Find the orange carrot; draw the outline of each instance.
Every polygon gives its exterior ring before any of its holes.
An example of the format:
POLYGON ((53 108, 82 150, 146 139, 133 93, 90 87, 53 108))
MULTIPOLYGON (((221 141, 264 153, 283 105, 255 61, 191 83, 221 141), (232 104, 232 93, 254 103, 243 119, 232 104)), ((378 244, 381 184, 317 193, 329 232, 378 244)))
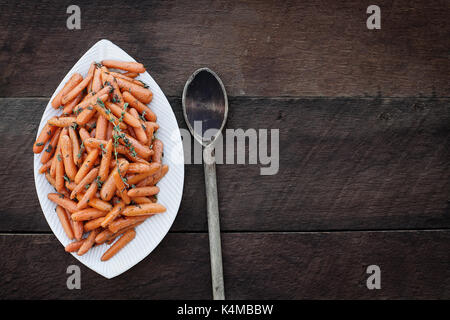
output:
POLYGON ((110 164, 112 157, 113 144, 112 140, 109 140, 106 145, 105 151, 102 150, 102 157, 100 165, 99 174, 99 179, 102 183, 103 182, 107 179, 109 171, 110 164))
POLYGON ((105 252, 101 258, 102 261, 106 261, 113 257, 116 254, 131 241, 135 238, 136 233, 134 229, 131 229, 122 235, 120 239, 116 242, 105 252))
POLYGON ((147 106, 143 103, 136 98, 138 97, 133 96, 133 94, 128 91, 124 91, 122 94, 125 102, 127 102, 130 106, 134 108, 141 113, 144 118, 150 121, 155 122, 156 120, 156 116, 152 110, 147 106))
POLYGON ((137 73, 144 73, 146 70, 143 64, 135 62, 127 62, 115 60, 104 60, 100 63, 104 66, 108 68, 118 69, 137 73))
POLYGON ((104 93, 100 95, 100 94, 105 88, 99 92, 99 94, 94 95, 91 99, 87 100, 88 106, 86 107, 77 115, 76 120, 77 124, 82 125, 84 125, 95 115, 96 111, 94 107, 93 106, 98 102, 96 101, 101 100, 103 102, 107 100, 108 96, 108 95, 104 93))
POLYGON ((84 231, 86 232, 91 231, 100 227, 102 222, 104 219, 104 217, 101 217, 87 221, 84 225, 84 231))
POLYGON ((81 165, 82 161, 81 157, 80 146, 78 138, 76 133, 73 127, 69 127, 68 132, 69 130, 69 136, 71 140, 72 146, 72 150, 73 154, 72 157, 74 162, 77 166, 81 165))
POLYGON ((101 69, 100 68, 96 68, 94 72, 94 74, 92 84, 92 90, 93 92, 97 92, 102 89, 101 71, 101 69))
POLYGON ((72 220, 77 221, 83 221, 95 219, 100 217, 104 217, 107 213, 104 211, 99 210, 94 208, 88 208, 78 211, 74 212, 71 216, 72 220))
POLYGON ((121 75, 131 78, 135 78, 140 74, 133 72, 126 72, 121 75))
POLYGON ((34 146, 33 147, 33 152, 39 154, 37 153, 41 153, 44 148, 47 141, 50 140, 57 130, 58 128, 54 126, 52 126, 47 123, 46 123, 35 142, 34 146))
POLYGON ((153 162, 161 163, 162 161, 163 148, 163 144, 161 140, 157 139, 154 139, 153 143, 153 147, 152 149, 154 152, 152 159, 153 162))
POLYGON ((62 207, 58 205, 57 205, 56 209, 55 209, 61 224, 68 238, 71 240, 75 237, 74 236, 70 221, 69 221, 66 210, 62 207))
POLYGON ((70 212, 74 212, 77 211, 76 207, 77 203, 69 199, 63 195, 56 193, 49 193, 48 195, 48 199, 64 208, 70 212))
POLYGON ((106 218, 102 221, 101 225, 103 228, 107 228, 109 224, 115 220, 120 214, 123 209, 124 209, 125 205, 123 201, 119 201, 113 208, 105 217, 106 218))
POLYGON ((113 209, 112 205, 108 202, 102 200, 98 198, 91 198, 88 204, 92 207, 99 210, 107 212, 111 211, 113 209))
POLYGON ((115 233, 122 229, 139 222, 141 222, 147 219, 151 215, 146 215, 148 216, 143 216, 129 217, 119 218, 115 220, 110 224, 109 224, 108 228, 111 232, 115 233))
POLYGON ((73 153, 71 139, 66 135, 65 135, 60 138, 61 144, 61 152, 64 164, 64 168, 67 175, 70 180, 74 180, 77 172, 77 168, 75 165, 73 157, 73 153))
POLYGON ((83 89, 87 87, 93 76, 93 73, 95 69, 95 65, 91 63, 91 66, 86 77, 71 90, 66 94, 62 97, 61 101, 62 105, 67 103, 73 99, 79 94, 83 91, 83 89))
POLYGON ((53 126, 61 127, 65 127, 70 126, 77 121, 75 117, 54 117, 50 119, 49 119, 47 123, 53 126))
POLYGON ((137 140, 130 136, 131 135, 124 134, 125 136, 124 138, 120 138, 119 141, 121 143, 125 146, 131 145, 134 149, 137 154, 145 160, 148 160, 153 153, 151 149, 147 146, 143 145, 137 140))
POLYGON ((116 78, 116 80, 119 86, 123 93, 123 94, 128 91, 131 94, 142 103, 146 104, 150 103, 153 97, 152 93, 149 89, 145 88, 133 83, 120 78, 116 78))
POLYGON ((160 190, 159 187, 155 186, 151 186, 147 187, 135 188, 128 190, 128 196, 131 197, 140 197, 151 196, 159 193, 160 190))
POLYGON ((86 187, 87 185, 92 183, 96 178, 98 174, 99 170, 98 168, 94 168, 90 170, 76 186, 73 190, 70 196, 71 199, 74 199, 77 194, 84 190, 86 190, 86 187))
POLYGON ((98 187, 97 183, 92 183, 81 199, 78 203, 77 206, 77 210, 81 210, 87 207, 90 200, 90 199, 94 197, 96 192, 97 192, 98 187))
POLYGON ((63 115, 68 115, 72 113, 74 108, 81 100, 83 95, 80 93, 71 101, 65 105, 63 111, 63 115))
POLYGON ((140 125, 139 127, 135 127, 134 129, 136 136, 137 140, 139 140, 143 145, 147 145, 148 139, 146 132, 146 127, 142 120, 139 119, 139 115, 136 109, 132 108, 131 107, 129 113, 138 121, 140 125))
MULTIPOLYGON (((124 182, 122 179, 122 177, 117 170, 114 170, 113 175, 116 186, 116 188, 118 192, 120 197, 121 197, 125 204, 129 204, 131 200, 130 199, 127 193, 127 190, 124 182)), ((122 174, 125 174, 125 172, 122 172, 122 174)))
POLYGON ((166 208, 162 205, 158 203, 146 203, 148 204, 132 205, 128 206, 122 211, 122 215, 127 216, 139 216, 153 214, 161 213, 166 211, 166 208))
POLYGON ((81 240, 80 240, 70 243, 65 247, 65 251, 68 252, 75 252, 79 250, 79 249, 85 241, 87 239, 83 239, 81 240))
POLYGON ((61 105, 63 104, 62 101, 62 97, 68 93, 69 92, 83 80, 83 77, 78 73, 74 73, 61 90, 55 97, 52 101, 52 107, 56 109, 61 105))
POLYGON ((122 118, 124 122, 128 124, 133 127, 141 128, 141 125, 138 119, 137 119, 130 114, 121 107, 111 102, 107 101, 105 104, 112 112, 118 119, 122 118))
POLYGON ((43 165, 40 167, 39 172, 40 174, 41 172, 41 174, 46 172, 49 168, 50 169, 53 158, 52 159, 48 161, 43 165))
POLYGON ((41 163, 44 164, 52 157, 55 152, 57 144, 59 140, 60 134, 62 130, 61 128, 58 128, 54 134, 53 135, 49 143, 45 149, 44 152, 41 157, 41 163))
POLYGON ((99 115, 97 119, 96 128, 96 133, 95 138, 103 140, 105 140, 106 136, 106 131, 108 126, 108 122, 105 117, 104 117, 101 115, 99 115))
POLYGON ((99 229, 95 229, 91 231, 89 235, 83 243, 77 253, 79 256, 83 255, 88 252, 90 248, 94 245, 96 236, 98 235, 99 231, 99 229))
POLYGON ((98 149, 93 149, 88 155, 86 159, 78 171, 75 177, 75 183, 79 184, 80 182, 92 168, 99 154, 98 149))

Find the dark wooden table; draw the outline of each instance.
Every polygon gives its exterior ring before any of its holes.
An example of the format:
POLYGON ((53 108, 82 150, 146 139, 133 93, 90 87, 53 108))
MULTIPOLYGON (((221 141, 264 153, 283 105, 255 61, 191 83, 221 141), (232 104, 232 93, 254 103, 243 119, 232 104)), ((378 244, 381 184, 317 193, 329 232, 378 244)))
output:
POLYGON ((150 256, 124 274, 108 281, 82 265, 82 290, 66 289, 66 266, 80 263, 64 251, 46 223, 38 202, 34 185, 31 150, 40 118, 50 96, 62 78, 85 51, 103 37, 113 41, 146 65, 169 99, 181 127, 186 127, 181 114, 181 94, 185 80, 197 67, 208 66, 220 75, 230 96, 229 128, 280 128, 280 170, 276 176, 260 176, 260 165, 221 165, 217 167, 221 222, 226 297, 230 299, 415 298, 450 298, 450 63, 450 5, 448 1, 375 1, 381 8, 382 30, 368 30, 366 9, 373 1, 171 1, 109 1, 95 4, 91 1, 76 1, 81 9, 81 30, 67 30, 66 25, 68 1, 0 1, 0 254, 0 298, 58 298, 211 299, 209 254, 202 165, 186 165, 184 193, 178 216, 168 235, 150 256), (366 267, 374 264, 381 268, 381 290, 367 290, 366 267))

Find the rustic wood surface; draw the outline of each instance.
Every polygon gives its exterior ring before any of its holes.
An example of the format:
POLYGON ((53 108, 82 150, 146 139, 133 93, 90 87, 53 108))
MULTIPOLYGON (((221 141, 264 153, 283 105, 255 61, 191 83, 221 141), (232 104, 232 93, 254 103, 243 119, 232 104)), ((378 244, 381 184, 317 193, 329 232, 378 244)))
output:
POLYGON ((357 0, 285 1, 146 1, 130 2, 115 0, 93 4, 92 1, 80 0, 76 3, 82 10, 81 30, 71 31, 66 28, 67 10, 68 3, 55 0, 38 2, 30 0, 17 2, 1 0, 0 5, 0 97, 17 96, 50 96, 65 74, 84 52, 100 39, 105 38, 113 41, 147 66, 166 94, 180 96, 185 81, 193 71, 202 66, 208 66, 219 73, 231 95, 260 96, 353 96, 374 95, 393 96, 426 95, 450 96, 447 76, 450 71, 448 60, 450 3, 445 0, 426 1, 414 0, 380 0, 375 3, 382 8, 382 29, 375 31, 367 30, 366 25, 368 3, 357 0))
POLYGON ((449 63, 450 5, 449 1, 377 1, 382 11, 382 30, 368 31, 365 24, 367 3, 355 0, 338 1, 141 1, 128 4, 117 0, 96 4, 83 0, 78 1, 82 14, 82 30, 71 31, 66 28, 67 4, 55 1, 0 1, 0 160, 0 284, 0 299, 103 299, 211 299, 211 287, 203 170, 202 165, 186 165, 184 193, 179 213, 169 234, 148 258, 118 277, 108 281, 82 265, 63 249, 52 233, 41 211, 34 186, 32 145, 41 116, 48 99, 65 74, 86 50, 102 38, 109 39, 144 63, 168 97, 181 128, 186 128, 181 111, 181 93, 185 80, 197 67, 208 66, 219 73, 229 94, 230 110, 227 129, 280 129, 280 161, 278 175, 260 176, 260 165, 217 165, 217 173, 221 221, 226 297, 231 299, 353 299, 450 298, 450 108, 449 63), (365 285, 367 265, 378 264, 382 272, 382 290, 368 290, 365 285), (72 264, 81 265, 82 290, 66 289, 66 267, 72 264))
MULTIPOLYGON (((300 99, 231 98, 228 128, 280 128, 280 167, 278 175, 260 176, 260 165, 217 165, 219 199, 222 231, 280 231, 417 229, 450 227, 450 125, 450 99, 382 99, 378 98, 300 99)), ((42 112, 48 99, 0 99, 0 134, 4 142, 0 147, 0 156, 5 167, 0 188, 4 204, 0 209, 0 232, 24 231, 50 231, 41 211, 35 190, 32 165, 33 155, 30 151, 42 112), (16 146, 15 152, 11 152, 11 145, 16 146)), ((174 231, 207 231, 205 196, 202 165, 186 165, 185 189, 179 214, 173 227, 174 231)), ((186 128, 181 111, 180 98, 171 98, 170 102, 181 127, 186 128)))
MULTIPOLYGON (((227 233, 222 236, 223 250, 225 290, 228 299, 390 299, 418 298, 429 299, 450 298, 449 276, 450 248, 450 231, 392 232, 380 232, 282 233, 227 233), (367 276, 366 267, 377 263, 382 271, 382 290, 368 290, 365 283, 367 276)), ((69 265, 80 263, 70 255, 63 253, 63 248, 53 235, 0 235, 1 253, 9 258, 0 260, 0 282, 2 286, 0 298, 43 299, 212 299, 208 253, 208 238, 206 233, 170 233, 150 256, 129 271, 111 280, 104 279, 86 267, 81 266, 81 290, 68 290, 66 286, 67 275, 66 270, 69 265)))

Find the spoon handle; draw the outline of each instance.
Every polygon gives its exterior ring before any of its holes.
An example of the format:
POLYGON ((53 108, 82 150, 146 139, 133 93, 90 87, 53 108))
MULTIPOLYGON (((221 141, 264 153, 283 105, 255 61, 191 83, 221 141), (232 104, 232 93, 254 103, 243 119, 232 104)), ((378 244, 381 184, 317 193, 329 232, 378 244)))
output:
POLYGON ((223 274, 221 245, 220 226, 218 202, 218 198, 216 178, 216 173, 215 158, 213 154, 215 148, 206 146, 204 150, 203 155, 205 183, 207 203, 207 212, 209 236, 210 254, 213 297, 214 300, 225 300, 223 274))

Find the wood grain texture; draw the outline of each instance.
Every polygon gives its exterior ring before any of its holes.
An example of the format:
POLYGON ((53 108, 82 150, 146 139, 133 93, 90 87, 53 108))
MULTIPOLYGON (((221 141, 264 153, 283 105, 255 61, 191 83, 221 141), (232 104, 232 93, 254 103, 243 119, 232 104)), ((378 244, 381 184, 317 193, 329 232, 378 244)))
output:
MULTIPOLYGON (((356 99, 283 99, 231 98, 228 128, 280 128, 280 169, 276 176, 260 176, 260 165, 217 165, 221 226, 223 231, 297 231, 450 228, 449 198, 450 192, 450 99, 356 99)), ((0 134, 2 141, 0 148, 0 159, 3 166, 0 177, 0 230, 4 232, 27 231, 49 231, 36 197, 32 167, 32 146, 40 117, 48 99, 0 99, 0 134)), ((203 169, 200 165, 186 165, 185 185, 181 208, 171 231, 207 231, 203 169)), ((181 127, 185 128, 179 98, 171 98, 170 102, 181 127)))
MULTIPOLYGON (((450 231, 423 231, 419 232, 351 232, 315 233, 254 233, 224 234, 222 240, 223 248, 226 299, 417 299, 450 299, 450 231), (381 268, 381 290, 367 290, 366 285, 366 267, 374 263, 381 268)), ((211 292, 207 234, 169 234, 150 256, 127 272, 110 281, 81 266, 81 290, 68 290, 66 286, 66 269, 70 264, 81 265, 72 256, 64 252, 62 247, 53 235, 0 235, 0 252, 9 259, 0 259, 0 299, 193 299, 211 299, 211 292)))
POLYGON ((150 255, 140 263, 127 272, 110 280, 106 279, 84 266, 70 254, 64 252, 64 248, 53 235, 0 235, 0 250, 7 259, 1 259, 0 264, 2 290, 0 290, 0 299, 211 299, 211 287, 209 259, 208 240, 206 235, 186 234, 179 235, 168 235, 150 255), (69 265, 78 265, 81 270, 81 290, 68 290, 66 284, 68 276, 67 269, 69 265))
POLYGON ((449 96, 450 90, 448 84, 450 68, 448 50, 450 3, 444 0, 425 1, 415 0, 380 0, 375 3, 381 7, 382 30, 370 30, 366 28, 367 6, 372 3, 357 0, 337 1, 330 0, 320 1, 143 1, 128 3, 118 0, 95 3, 84 0, 76 1, 81 10, 81 30, 67 30, 66 25, 68 3, 54 0, 42 2, 0 0, 0 97, 49 96, 65 74, 86 50, 103 37, 109 39, 146 65, 166 94, 180 96, 186 79, 197 68, 207 66, 216 71, 227 86, 228 93, 235 96, 368 96, 449 96))

